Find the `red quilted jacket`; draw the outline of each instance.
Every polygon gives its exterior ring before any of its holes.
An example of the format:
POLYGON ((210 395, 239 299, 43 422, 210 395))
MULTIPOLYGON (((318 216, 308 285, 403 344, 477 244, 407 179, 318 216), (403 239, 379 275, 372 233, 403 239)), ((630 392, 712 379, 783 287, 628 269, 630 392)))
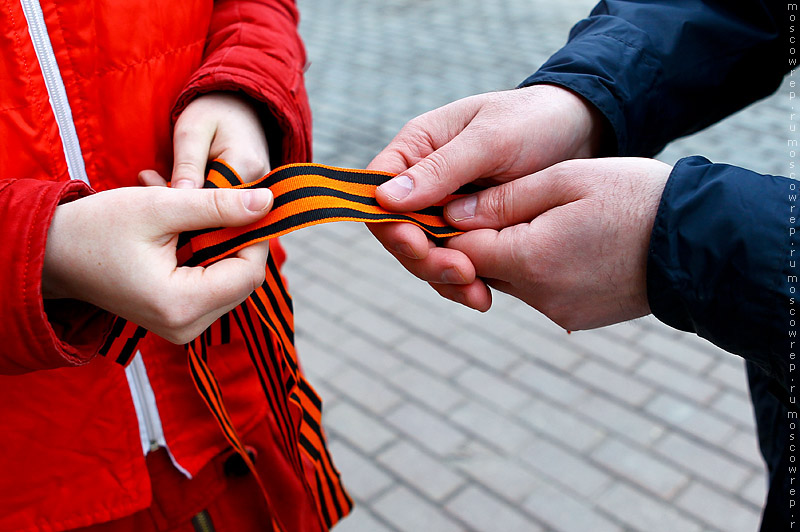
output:
MULTIPOLYGON (((64 149, 34 46, 29 21, 20 3, 11 2, 0 13, 0 221, 3 227, 0 253, 0 530, 57 531, 120 518, 150 505, 150 487, 139 437, 137 419, 123 368, 94 354, 107 332, 111 316, 95 308, 73 301, 43 304, 40 279, 48 227, 56 205, 92 193, 81 181, 71 181, 64 149)), ((95 190, 136 185, 136 173, 149 167, 169 176, 172 155, 171 122, 194 96, 211 91, 242 91, 260 104, 267 122, 275 125, 269 139, 279 147, 281 162, 304 161, 310 157, 310 114, 303 84, 304 50, 297 33, 297 13, 293 0, 248 0, 159 2, 147 0, 66 0, 41 3, 43 18, 66 91, 88 179, 95 190)), ((228 446, 191 382, 183 349, 149 335, 140 347, 156 396, 166 438, 176 460, 192 474, 228 446)), ((221 383, 229 411, 242 434, 257 423, 271 422, 245 352, 236 340, 211 365, 221 383)), ((264 480, 278 485, 291 476, 276 463, 264 480)), ((314 516, 310 501, 296 501, 297 511, 314 516)))

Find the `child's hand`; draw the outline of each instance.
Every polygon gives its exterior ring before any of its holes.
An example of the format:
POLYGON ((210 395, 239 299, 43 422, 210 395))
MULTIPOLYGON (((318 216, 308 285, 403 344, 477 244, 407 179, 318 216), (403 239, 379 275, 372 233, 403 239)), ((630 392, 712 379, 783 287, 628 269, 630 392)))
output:
POLYGON ((159 187, 131 187, 101 192, 57 207, 48 235, 42 278, 42 289, 44 298, 72 298, 88 302, 140 325, 174 343, 186 343, 197 336, 219 317, 245 300, 264 280, 267 246, 253 246, 207 267, 178 267, 176 256, 177 236, 182 232, 197 229, 245 225, 261 219, 272 206, 272 194, 267 190, 177 190, 159 187))

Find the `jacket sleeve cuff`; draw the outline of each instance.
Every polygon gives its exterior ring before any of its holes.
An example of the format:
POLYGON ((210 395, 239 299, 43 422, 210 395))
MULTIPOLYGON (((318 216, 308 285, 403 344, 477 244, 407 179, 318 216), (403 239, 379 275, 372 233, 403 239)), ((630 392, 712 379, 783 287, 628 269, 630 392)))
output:
POLYGON ((241 2, 221 1, 216 3, 203 63, 188 82, 173 108, 171 119, 175 120, 190 102, 201 94, 218 91, 241 92, 253 100, 262 119, 270 146, 270 158, 273 165, 308 161, 311 157, 311 113, 304 84, 305 50, 297 32, 298 15, 293 0, 274 0, 270 2, 241 2))
POLYGON ((713 164, 700 156, 680 160, 675 166, 663 193, 651 236, 647 268, 647 285, 649 305, 656 318, 677 329, 696 333, 722 348, 754 362, 785 385, 788 373, 788 344, 790 288, 790 251, 795 237, 790 230, 789 194, 797 182, 781 177, 764 175, 724 164, 713 164))
POLYGON ((288 163, 308 161, 311 157, 311 144, 310 135, 306 134, 311 125, 310 110, 306 102, 305 90, 302 85, 293 92, 286 90, 282 87, 261 83, 251 74, 244 72, 219 72, 197 77, 184 90, 174 108, 172 115, 173 122, 191 101, 203 94, 222 91, 242 93, 250 99, 261 119, 270 149, 270 160, 273 167, 288 163))
POLYGON ((37 370, 84 364, 94 357, 110 327, 114 316, 89 304, 71 300, 45 302, 42 297, 41 280, 48 231, 55 209, 59 204, 91 194, 92 190, 79 180, 60 183, 32 180, 6 180, 0 186, 0 212, 9 225, 0 259, 0 304, 0 340, 3 346, 0 358, 0 374, 17 374, 37 370))

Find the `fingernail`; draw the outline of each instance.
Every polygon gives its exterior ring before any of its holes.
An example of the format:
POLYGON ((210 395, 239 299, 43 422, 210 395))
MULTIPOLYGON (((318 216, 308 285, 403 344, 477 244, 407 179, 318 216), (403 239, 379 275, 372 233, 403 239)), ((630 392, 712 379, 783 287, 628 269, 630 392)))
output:
POLYGON ((452 220, 457 222, 473 218, 476 212, 477 196, 474 195, 452 201, 446 207, 446 213, 452 220))
POLYGON ((456 268, 447 268, 442 274, 441 278, 443 283, 448 284, 465 284, 466 280, 456 268))
POLYGON ((272 200, 272 192, 268 189, 255 189, 251 190, 246 190, 243 194, 243 204, 250 212, 259 212, 265 210, 272 200))
POLYGON ((195 188, 194 182, 189 179, 180 179, 171 183, 171 188, 180 189, 190 189, 195 188))
POLYGON ((413 181, 408 177, 404 175, 400 175, 388 181, 379 187, 387 194, 387 195, 396 200, 401 200, 408 196, 413 189, 413 181))
POLYGON ((396 252, 402 255, 412 259, 419 259, 419 256, 408 243, 403 243, 396 246, 395 249, 396 252))

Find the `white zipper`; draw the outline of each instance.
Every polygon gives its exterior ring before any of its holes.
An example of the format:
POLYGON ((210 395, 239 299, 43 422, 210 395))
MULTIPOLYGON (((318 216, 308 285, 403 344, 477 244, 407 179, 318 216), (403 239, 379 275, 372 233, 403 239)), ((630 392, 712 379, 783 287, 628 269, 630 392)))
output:
MULTIPOLYGON (((27 23, 30 35, 48 93, 51 106, 58 126, 70 178, 77 179, 89 184, 79 140, 61 73, 54 53, 40 3, 36 0, 20 0, 27 23)), ((164 434, 153 391, 148 378, 141 354, 137 351, 136 356, 125 371, 139 423, 140 437, 144 454, 161 446, 167 447, 164 434)), ((170 452, 170 457, 174 465, 185 475, 191 479, 190 473, 178 464, 170 452)))
POLYGON ((135 355, 125 370, 138 421, 141 445, 145 456, 150 452, 162 447, 166 449, 173 466, 189 479, 193 479, 191 473, 178 463, 167 444, 156 402, 156 398, 148 377, 141 353, 138 349, 135 355))
POLYGON ((48 33, 41 6, 37 0, 21 0, 21 5, 26 18, 30 35, 43 76, 60 134, 70 177, 89 184, 81 149, 65 88, 48 33))
POLYGON ((155 396, 149 381, 141 354, 138 350, 125 371, 139 423, 140 437, 144 454, 157 449, 162 446, 166 446, 165 438, 155 402, 155 396))

